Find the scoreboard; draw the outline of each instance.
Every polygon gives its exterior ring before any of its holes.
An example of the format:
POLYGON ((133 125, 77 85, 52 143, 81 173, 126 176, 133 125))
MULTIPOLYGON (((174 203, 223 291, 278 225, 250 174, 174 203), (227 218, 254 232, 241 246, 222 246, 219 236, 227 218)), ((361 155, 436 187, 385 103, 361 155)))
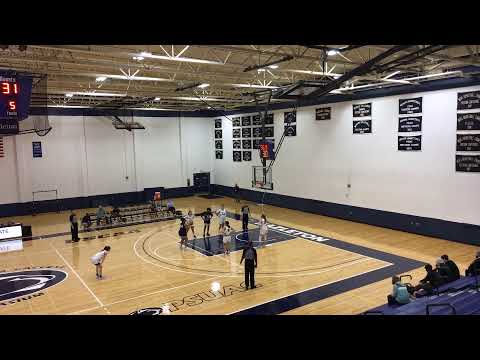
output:
POLYGON ((28 117, 32 87, 32 78, 28 76, 18 74, 10 71, 2 72, 0 70, 0 134, 18 134, 19 130, 18 122, 28 117))
POLYGON ((259 145, 260 156, 262 159, 269 160, 273 160, 275 159, 275 155, 273 147, 273 142, 268 140, 264 140, 266 141, 261 141, 259 145))

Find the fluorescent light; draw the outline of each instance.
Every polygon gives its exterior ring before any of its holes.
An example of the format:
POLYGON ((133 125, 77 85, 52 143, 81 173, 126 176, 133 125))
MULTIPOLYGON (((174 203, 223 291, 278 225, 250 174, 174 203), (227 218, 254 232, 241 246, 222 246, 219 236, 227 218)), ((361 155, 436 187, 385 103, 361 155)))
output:
POLYGON ((343 75, 342 74, 327 72, 312 71, 306 70, 296 70, 290 69, 286 71, 297 73, 300 73, 313 75, 317 75, 330 76, 336 78, 337 78, 343 75))
POLYGON ((426 75, 414 77, 402 79, 405 80, 409 81, 412 80, 416 80, 433 77, 450 75, 457 74, 462 74, 462 71, 449 71, 451 72, 447 72, 432 74, 426 75))
POLYGON ((159 101, 162 99, 159 97, 155 97, 154 101, 159 101))
POLYGON ((73 92, 74 95, 94 96, 98 96, 113 97, 123 97, 127 96, 126 94, 112 93, 91 92, 73 92))
POLYGON ((97 83, 98 82, 102 82, 106 80, 108 78, 105 76, 100 76, 96 78, 97 83))
POLYGON ((198 85, 198 88, 205 88, 210 86, 211 85, 207 83, 203 83, 203 84, 198 85))
POLYGON ((47 105, 47 107, 52 108, 90 108, 90 106, 83 106, 67 105, 47 105))
POLYGON ((246 88, 253 88, 270 89, 276 89, 279 87, 275 86, 268 86, 252 84, 230 84, 235 87, 246 88))
POLYGON ((134 56, 133 59, 136 60, 140 61, 144 60, 144 57, 142 56, 134 56))
POLYGON ((268 66, 272 69, 276 69, 280 66, 273 64, 275 65, 273 65, 268 66))
POLYGON ((338 51, 333 49, 329 50, 327 52, 328 57, 329 56, 333 56, 338 54, 338 51))
POLYGON ((71 93, 67 93, 65 96, 69 98, 73 97, 74 95, 71 93))
POLYGON ((198 97, 200 98, 194 97, 166 97, 164 98, 180 100, 193 101, 213 101, 230 102, 234 102, 237 100, 227 99, 214 98, 206 97, 198 97))
POLYGON ((139 55, 145 58, 150 58, 164 60, 174 61, 185 62, 200 63, 207 64, 220 65, 224 65, 224 63, 222 62, 214 61, 199 59, 192 58, 178 57, 172 57, 160 55, 154 55, 150 53, 146 52, 143 52, 139 55))
MULTIPOLYGON (((105 75, 100 77, 101 78, 109 78, 125 80, 138 81, 160 81, 167 82, 172 81, 172 80, 164 78, 148 77, 137 76, 133 75, 129 76, 125 75, 105 75)), ((97 81, 99 81, 98 79, 97 77, 97 81)))
POLYGON ((265 69, 263 68, 261 68, 256 71, 260 72, 265 72, 265 69))

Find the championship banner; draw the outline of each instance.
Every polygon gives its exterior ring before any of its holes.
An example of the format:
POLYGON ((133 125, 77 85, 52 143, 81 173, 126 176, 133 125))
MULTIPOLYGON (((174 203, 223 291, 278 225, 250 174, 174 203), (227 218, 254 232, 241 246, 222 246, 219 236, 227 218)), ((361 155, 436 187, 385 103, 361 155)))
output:
POLYGON ((409 114, 422 113, 422 97, 417 97, 419 98, 403 99, 399 99, 399 114, 409 114))
POLYGON ((457 110, 462 110, 475 109, 480 108, 480 91, 476 90, 478 91, 473 91, 458 93, 457 96, 457 110))
POLYGON ((418 132, 422 131, 422 116, 407 116, 409 117, 405 117, 399 118, 399 121, 398 132, 418 132))
POLYGON ((244 116, 246 117, 242 117, 242 126, 251 126, 251 117, 249 116, 244 116))
POLYGON ((222 131, 220 128, 219 130, 215 130, 215 138, 222 138, 222 131))
POLYGON ((456 155, 456 171, 459 172, 480 172, 480 155, 456 155))
POLYGON ((251 151, 243 151, 243 161, 251 161, 252 159, 251 151))
POLYGON ((423 136, 420 135, 416 136, 398 136, 398 151, 420 151, 421 149, 421 143, 422 137, 423 136))
POLYGON ((457 134, 457 140, 456 151, 472 151, 476 152, 480 151, 480 134, 457 134))
POLYGON ((215 119, 215 128, 221 128, 222 126, 222 120, 220 119, 215 119))
POLYGON ((242 160, 242 156, 241 151, 233 151, 233 161, 236 162, 241 162, 242 160))
POLYGON ((234 117, 232 120, 232 126, 235 127, 239 127, 241 126, 240 117, 234 117))
POLYGON ((358 121, 353 121, 353 134, 365 134, 372 133, 372 120, 356 120, 358 121))
POLYGON ((364 104, 354 104, 353 107, 353 117, 368 117, 372 116, 372 103, 366 103, 364 104))
POLYGON ((476 112, 478 113, 471 113, 457 114, 457 130, 480 130, 480 113, 476 112))
POLYGON ((321 120, 330 120, 331 118, 331 107, 325 107, 323 108, 317 108, 315 111, 315 119, 320 121, 321 120))
POLYGON ((216 158, 217 159, 223 159, 223 151, 218 150, 215 152, 216 158))

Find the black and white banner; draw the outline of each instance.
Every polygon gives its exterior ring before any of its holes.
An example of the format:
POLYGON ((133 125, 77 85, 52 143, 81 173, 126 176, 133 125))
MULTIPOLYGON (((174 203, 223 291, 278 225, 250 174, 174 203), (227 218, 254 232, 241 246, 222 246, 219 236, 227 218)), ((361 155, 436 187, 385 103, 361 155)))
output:
POLYGON ((235 138, 240 138, 241 136, 241 129, 239 128, 237 129, 233 129, 232 132, 232 137, 235 138))
POLYGON ((398 136, 398 150, 401 151, 420 151, 421 149, 421 144, 422 138, 421 134, 416 136, 398 136))
POLYGON ((331 118, 331 107, 326 107, 322 108, 317 108, 315 111, 315 119, 318 120, 330 120, 331 118))
POLYGON ((261 119, 260 115, 255 115, 253 116, 252 117, 252 124, 255 125, 262 125, 261 119))
POLYGON ((262 127, 256 127, 258 128, 253 128, 253 137, 256 138, 261 138, 262 136, 262 127))
POLYGON ((296 123, 296 111, 291 111, 293 112, 285 112, 284 115, 284 122, 285 124, 290 123, 296 123))
POLYGON ((265 127, 265 137, 274 137, 274 127, 265 127))
POLYGON ((215 140, 215 149, 223 149, 223 147, 222 140, 215 140))
POLYGON ((252 140, 242 140, 242 148, 245 149, 252 149, 252 140))
POLYGON ((216 139, 221 138, 222 138, 222 131, 221 129, 217 130, 219 129, 215 130, 215 137, 216 139))
POLYGON ((232 120, 232 126, 235 127, 239 127, 241 126, 241 122, 240 117, 234 117, 232 120))
POLYGON ((266 117, 265 122, 268 125, 273 125, 274 123, 274 114, 272 113, 268 113, 266 117))
POLYGON ((473 151, 477 152, 480 151, 480 134, 457 134, 457 140, 456 151, 473 151))
POLYGON ((243 151, 243 161, 250 161, 252 160, 252 156, 251 151, 243 151))
POLYGON ((476 112, 478 113, 471 113, 457 114, 457 130, 480 130, 480 113, 476 112))
POLYGON ((456 155, 456 171, 461 172, 480 172, 480 155, 456 155))
POLYGON ((250 128, 242 128, 242 138, 251 138, 252 136, 252 129, 250 128))
POLYGON ((372 116, 372 103, 366 103, 364 104, 354 104, 353 107, 353 117, 368 117, 372 116))
POLYGON ((365 134, 372 133, 372 120, 354 120, 353 123, 353 134, 365 134))
POLYGON ((398 132, 418 132, 422 131, 422 116, 407 116, 409 117, 405 117, 399 118, 399 121, 398 132))
POLYGON ((242 156, 241 151, 233 151, 233 161, 236 162, 241 162, 242 160, 242 156))
POLYGON ((399 114, 411 114, 422 113, 422 96, 417 98, 403 99, 399 99, 399 114))
POLYGON ((233 140, 233 149, 241 149, 241 140, 233 140))
POLYGON ((253 142, 253 149, 259 149, 259 145, 262 140, 260 139, 254 139, 253 142))
POLYGON ((457 96, 457 110, 462 110, 475 109, 480 108, 480 92, 478 89, 477 91, 473 91, 458 93, 457 96))
POLYGON ((222 126, 222 120, 220 119, 215 119, 215 128, 221 128, 222 126))
POLYGON ((251 126, 251 117, 249 116, 246 116, 242 117, 242 126, 251 126))
POLYGON ((296 128, 296 124, 292 124, 290 125, 285 125, 285 136, 296 136, 297 134, 296 128))
POLYGON ((223 151, 219 150, 218 149, 215 153, 216 157, 216 159, 223 159, 223 151))

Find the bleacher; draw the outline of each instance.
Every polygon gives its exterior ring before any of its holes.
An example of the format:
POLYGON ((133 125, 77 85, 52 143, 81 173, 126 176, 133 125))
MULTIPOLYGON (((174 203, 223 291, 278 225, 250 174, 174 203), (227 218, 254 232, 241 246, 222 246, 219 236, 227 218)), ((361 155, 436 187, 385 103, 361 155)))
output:
POLYGON ((462 277, 458 280, 440 286, 435 290, 433 295, 427 295, 414 299, 410 303, 403 305, 390 305, 386 304, 367 311, 362 314, 367 315, 460 315, 480 315, 480 292, 478 275, 469 277, 462 277))
POLYGON ((151 222, 159 220, 171 220, 182 216, 182 211, 176 211, 176 213, 169 212, 165 206, 159 206, 152 210, 152 204, 140 204, 126 207, 118 208, 119 212, 118 216, 113 215, 111 211, 106 211, 106 215, 103 221, 97 226, 97 218, 95 214, 91 214, 90 217, 92 224, 86 231, 90 231, 106 229, 114 227, 117 225, 131 225, 151 222))

